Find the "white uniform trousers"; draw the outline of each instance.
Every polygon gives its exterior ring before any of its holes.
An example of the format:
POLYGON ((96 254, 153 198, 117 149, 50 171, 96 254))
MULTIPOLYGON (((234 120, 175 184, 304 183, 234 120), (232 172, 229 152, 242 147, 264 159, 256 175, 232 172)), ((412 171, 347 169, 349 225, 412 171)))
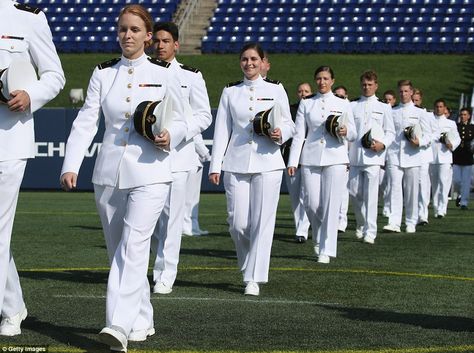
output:
POLYGON ((454 164, 453 167, 453 187, 456 192, 461 196, 460 205, 463 206, 468 206, 470 196, 470 192, 472 171, 472 165, 458 165, 454 164))
POLYGON ((377 223, 378 201, 379 178, 380 166, 376 165, 371 166, 351 166, 349 176, 349 191, 353 205, 357 226, 362 228, 363 235, 375 239, 377 234, 377 223))
POLYGON ((176 279, 183 228, 185 201, 187 196, 186 187, 189 171, 172 172, 173 179, 168 199, 154 231, 154 237, 156 253, 156 257, 153 270, 153 279, 155 283, 162 282, 169 287, 172 287, 176 279))
POLYGON ((431 190, 431 184, 429 168, 430 168, 430 163, 423 163, 420 167, 419 187, 418 208, 419 215, 418 216, 418 222, 428 221, 428 207, 430 202, 431 190))
POLYGON ((11 160, 0 162, 0 309, 2 317, 11 317, 17 314, 23 309, 24 305, 23 297, 18 274, 10 248, 12 232, 14 221, 20 186, 22 181, 26 164, 26 160, 11 160))
POLYGON ((186 195, 184 215, 183 226, 183 233, 190 234, 199 234, 200 229, 199 220, 199 206, 201 186, 203 170, 203 166, 199 166, 190 171, 188 177, 186 185, 186 195))
POLYGON ((226 190, 229 231, 235 244, 239 268, 243 274, 243 280, 246 284, 251 281, 259 283, 264 283, 268 282, 271 248, 273 239, 282 175, 282 170, 248 174, 224 172, 224 186, 226 190))
POLYGON ((346 164, 333 165, 321 167, 313 166, 303 166, 302 168, 305 193, 305 206, 312 228, 313 241, 319 245, 319 253, 336 258, 337 248, 337 240, 340 208, 342 200, 342 196, 341 189, 346 189, 347 177, 346 164))
POLYGON ((390 176, 388 171, 388 167, 383 168, 385 169, 380 168, 380 178, 379 189, 381 189, 383 204, 382 212, 383 216, 388 217, 389 217, 390 211, 390 197, 391 187, 390 176))
POLYGON ((405 224, 416 226, 418 219, 418 205, 419 183, 419 166, 414 167, 404 168, 394 165, 388 165, 386 172, 388 171, 391 186, 390 197, 390 210, 391 210, 388 223, 400 227, 402 218, 403 208, 405 205, 405 224))
POLYGON ((348 222, 347 216, 349 204, 349 191, 348 187, 349 173, 349 169, 348 171, 346 167, 346 172, 345 176, 346 180, 344 185, 344 189, 341 188, 342 197, 340 210, 339 213, 339 217, 338 230, 345 232, 348 222))
POLYGON ((309 220, 306 214, 304 206, 304 192, 302 186, 301 168, 298 168, 294 176, 289 176, 287 172, 284 172, 286 185, 289 193, 290 199, 296 231, 296 236, 302 236, 306 239, 308 239, 308 232, 310 224, 309 220))
POLYGON ((431 181, 433 204, 433 208, 435 217, 439 215, 445 216, 447 212, 449 191, 451 187, 453 173, 451 164, 447 163, 443 163, 441 164, 431 164, 430 167, 431 181))
POLYGON ((150 240, 157 221, 163 208, 169 193, 170 183, 159 183, 128 189, 119 189, 114 187, 94 185, 96 203, 103 228, 111 267, 108 280, 106 308, 106 327, 118 327, 127 335, 132 331, 147 329, 153 327, 153 308, 150 301, 150 288, 147 277, 150 249, 150 240))

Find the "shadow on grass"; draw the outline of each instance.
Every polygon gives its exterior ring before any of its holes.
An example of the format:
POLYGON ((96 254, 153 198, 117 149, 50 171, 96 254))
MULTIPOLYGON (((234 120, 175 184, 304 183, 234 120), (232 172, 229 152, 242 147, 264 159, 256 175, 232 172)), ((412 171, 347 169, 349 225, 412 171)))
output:
POLYGON ((78 282, 92 284, 106 284, 108 277, 108 271, 71 271, 53 272, 41 271, 35 272, 23 271, 19 271, 20 276, 24 278, 28 278, 34 280, 52 280, 57 281, 78 282))
POLYGON ((28 316, 22 325, 23 328, 36 332, 44 336, 52 338, 54 341, 69 347, 71 346, 76 347, 89 353, 101 353, 110 352, 109 347, 101 343, 97 340, 92 339, 86 336, 93 334, 98 334, 99 329, 84 328, 65 326, 61 326, 48 322, 42 321, 33 316, 28 316))
POLYGON ((233 261, 236 261, 237 257, 236 256, 236 252, 233 250, 208 249, 195 249, 185 248, 182 246, 180 251, 180 255, 188 255, 201 257, 202 256, 207 257, 218 258, 229 259, 233 261))
POLYGON ((179 287, 188 288, 204 288, 222 291, 232 293, 242 293, 243 289, 243 285, 242 287, 237 286, 233 283, 206 283, 202 281, 196 282, 190 281, 176 280, 175 286, 179 287))
POLYGON ((428 314, 406 313, 400 313, 396 312, 364 308, 353 308, 324 305, 322 306, 339 312, 346 318, 357 321, 381 322, 390 323, 396 323, 421 327, 427 329, 436 329, 457 332, 474 332, 474 319, 463 317, 434 315, 428 314))
POLYGON ((72 228, 76 228, 85 230, 89 230, 100 231, 102 232, 102 227, 98 226, 89 226, 79 225, 75 225, 73 226, 69 226, 72 228))

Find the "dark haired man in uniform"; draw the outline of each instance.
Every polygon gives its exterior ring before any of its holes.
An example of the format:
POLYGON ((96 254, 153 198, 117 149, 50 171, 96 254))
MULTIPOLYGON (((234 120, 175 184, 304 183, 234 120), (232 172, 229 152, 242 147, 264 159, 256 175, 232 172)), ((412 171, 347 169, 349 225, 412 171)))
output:
POLYGON ((154 46, 156 58, 170 63, 170 69, 174 70, 175 76, 179 81, 185 112, 188 131, 186 139, 171 152, 171 159, 173 179, 169 196, 154 233, 154 237, 157 241, 157 253, 153 273, 154 287, 152 292, 160 294, 170 294, 176 277, 183 228, 187 180, 190 172, 197 160, 193 138, 210 126, 212 119, 209 100, 205 82, 199 70, 179 63, 174 56, 179 48, 179 32, 177 26, 171 22, 155 23, 153 34, 154 46))
POLYGON ((0 102, 0 217, 0 308, 2 320, 0 324, 0 335, 13 336, 21 333, 20 326, 27 314, 18 275, 10 249, 11 237, 19 191, 28 158, 34 158, 35 150, 33 113, 55 97, 64 86, 65 80, 61 64, 52 40, 52 35, 44 13, 39 9, 7 0, 0 0, 0 71, 8 68, 14 61, 30 61, 37 69, 39 80, 24 89, 11 92, 0 102))

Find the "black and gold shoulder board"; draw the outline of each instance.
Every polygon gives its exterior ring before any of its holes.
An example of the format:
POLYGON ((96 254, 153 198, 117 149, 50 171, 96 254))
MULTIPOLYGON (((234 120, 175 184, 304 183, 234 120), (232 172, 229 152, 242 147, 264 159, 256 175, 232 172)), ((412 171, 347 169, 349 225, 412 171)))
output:
POLYGON ((281 81, 269 79, 270 78, 265 78, 264 81, 274 84, 278 84, 277 85, 281 83, 281 81))
POLYGON ((232 82, 226 85, 226 87, 230 87, 238 85, 242 83, 244 81, 242 80, 238 81, 232 82))
POLYGON ((304 96, 303 99, 308 99, 316 96, 316 93, 306 96, 304 96))
POLYGON ((113 66, 118 63, 121 59, 119 58, 115 58, 102 63, 96 66, 100 69, 99 70, 113 66))
POLYGON ((418 105, 415 104, 415 107, 422 109, 425 109, 425 107, 418 105))
MULTIPOLYGON (((358 97, 350 100, 351 102, 355 102, 361 99, 359 98, 361 97, 358 97)), ((340 98, 345 98, 339 95, 335 94, 336 96, 340 98)))
POLYGON ((387 100, 383 99, 381 99, 377 97, 377 100, 380 102, 388 104, 387 100))
POLYGON ((42 11, 41 10, 40 8, 33 7, 26 4, 14 4, 15 7, 19 10, 30 12, 34 14, 38 14, 42 11))
POLYGON ((168 68, 170 65, 170 63, 154 58, 152 58, 148 57, 148 60, 153 64, 161 66, 165 68, 168 68))
POLYGON ((199 69, 195 68, 185 65, 180 65, 180 66, 182 69, 196 73, 199 73, 200 71, 199 69))
POLYGON ((334 93, 334 96, 339 97, 337 98, 345 99, 345 97, 339 94, 334 93))

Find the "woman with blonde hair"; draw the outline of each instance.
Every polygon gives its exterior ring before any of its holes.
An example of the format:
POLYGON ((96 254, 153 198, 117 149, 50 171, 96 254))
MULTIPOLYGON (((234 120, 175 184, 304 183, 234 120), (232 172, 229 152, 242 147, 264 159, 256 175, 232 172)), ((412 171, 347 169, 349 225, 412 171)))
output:
POLYGON ((75 119, 66 147, 66 153, 60 179, 62 187, 66 190, 75 189, 79 170, 87 149, 96 133, 102 111, 106 128, 101 149, 96 161, 92 178, 96 203, 103 227, 111 267, 108 280, 106 307, 106 325, 99 334, 99 339, 116 351, 126 351, 128 341, 142 341, 154 333, 153 313, 147 276, 150 248, 150 239, 169 192, 172 178, 168 151, 180 143, 186 134, 186 124, 183 119, 183 109, 179 99, 179 89, 174 83, 166 64, 146 56, 143 50, 151 44, 152 34, 152 20, 150 15, 141 5, 129 5, 122 9, 118 18, 118 38, 122 53, 121 57, 101 64, 96 67, 90 80, 85 103, 75 119), (170 123, 162 130, 147 139, 134 128, 134 118, 151 117, 142 107, 156 101, 162 101, 166 98, 171 104, 170 123))

